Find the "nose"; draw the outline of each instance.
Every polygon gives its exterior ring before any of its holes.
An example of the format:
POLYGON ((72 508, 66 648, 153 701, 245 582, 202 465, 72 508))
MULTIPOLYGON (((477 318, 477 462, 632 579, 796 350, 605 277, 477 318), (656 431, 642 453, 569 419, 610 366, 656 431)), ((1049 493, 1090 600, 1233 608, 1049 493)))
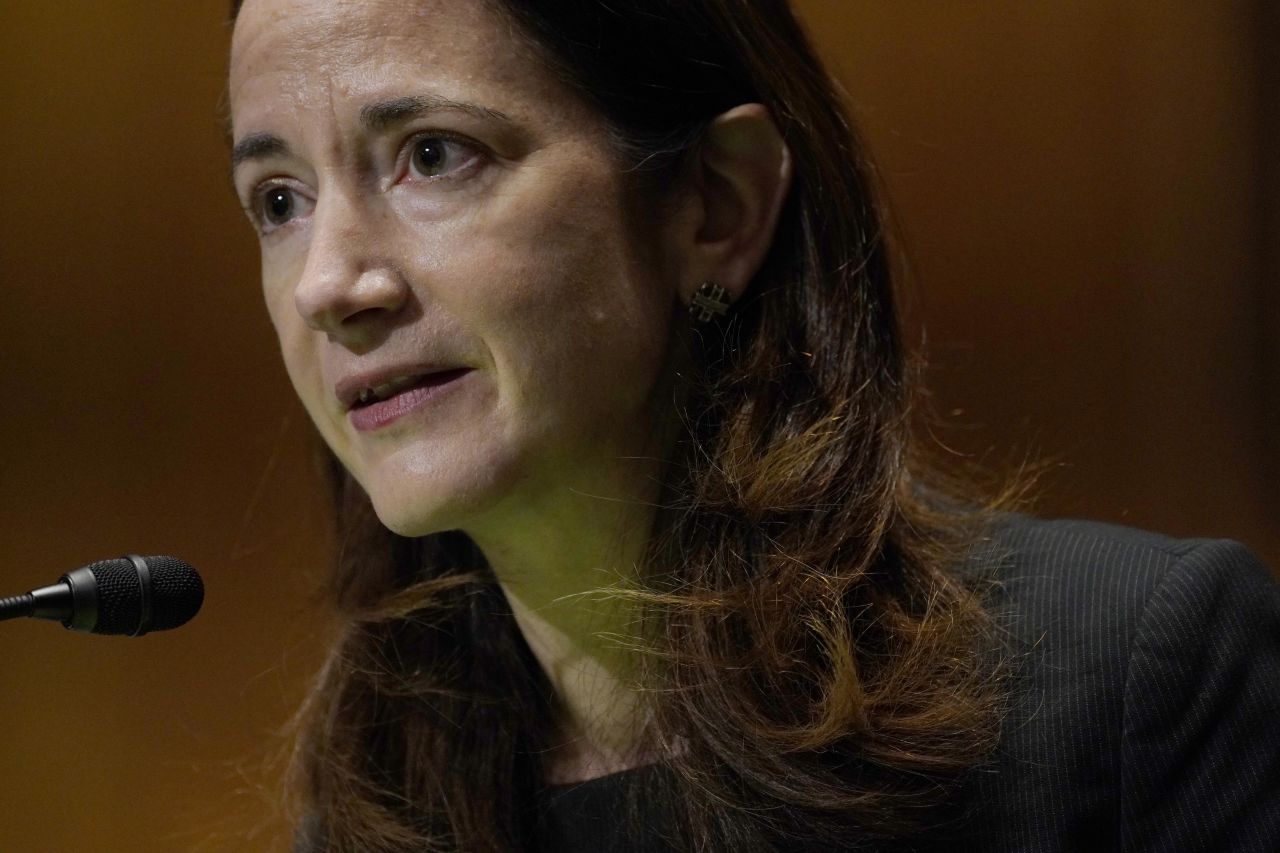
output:
POLYGON ((387 239, 374 216, 354 199, 331 195, 320 202, 315 209, 307 256, 294 296, 296 309, 308 326, 324 333, 333 341, 352 347, 369 346, 402 311, 410 297, 410 289, 401 271, 387 252, 387 239))

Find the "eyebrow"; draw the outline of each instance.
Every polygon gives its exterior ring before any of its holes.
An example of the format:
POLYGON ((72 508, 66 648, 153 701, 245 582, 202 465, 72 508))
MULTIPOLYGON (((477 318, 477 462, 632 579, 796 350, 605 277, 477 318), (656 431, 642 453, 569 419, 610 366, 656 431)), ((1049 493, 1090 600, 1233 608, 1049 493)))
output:
MULTIPOLYGON (((360 124, 368 133, 383 133, 403 123, 425 115, 440 112, 456 112, 483 119, 512 123, 512 119, 504 113, 491 108, 434 95, 416 95, 395 98, 366 105, 360 109, 360 124)), ((232 173, 245 161, 290 155, 291 149, 283 139, 270 133, 261 132, 248 135, 234 145, 231 155, 231 169, 232 173)))
POLYGON ((234 145, 231 156, 231 169, 233 173, 240 164, 246 161, 256 159, 264 159, 276 156, 286 156, 291 152, 287 143, 279 137, 268 133, 254 133, 245 137, 234 145))
POLYGON ((495 120, 509 123, 513 120, 504 113, 491 108, 434 95, 417 95, 396 98, 367 105, 360 110, 360 124, 371 133, 383 132, 405 122, 424 115, 439 112, 458 112, 481 119, 495 120))

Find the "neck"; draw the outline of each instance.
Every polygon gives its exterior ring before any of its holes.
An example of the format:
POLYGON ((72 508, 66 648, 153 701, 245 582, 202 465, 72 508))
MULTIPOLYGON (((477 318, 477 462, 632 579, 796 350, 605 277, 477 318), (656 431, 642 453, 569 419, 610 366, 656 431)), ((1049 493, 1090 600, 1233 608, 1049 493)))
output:
POLYGON ((660 475, 651 457, 616 461, 609 476, 557 490, 554 500, 520 501, 521 518, 502 525, 468 531, 497 577, 525 639, 557 694, 563 713, 547 763, 549 782, 571 782, 615 772, 645 761, 637 749, 645 715, 635 684, 638 656, 633 647, 640 639, 633 604, 608 592, 632 581, 642 560, 654 520, 660 475))

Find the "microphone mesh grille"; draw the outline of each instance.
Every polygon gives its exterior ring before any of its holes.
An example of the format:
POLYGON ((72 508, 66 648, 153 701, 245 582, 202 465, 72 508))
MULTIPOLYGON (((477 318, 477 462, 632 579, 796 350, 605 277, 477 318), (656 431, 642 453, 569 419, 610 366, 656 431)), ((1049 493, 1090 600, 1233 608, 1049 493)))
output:
POLYGON ((125 634, 133 632, 137 627, 140 618, 141 602, 137 570, 128 559, 113 559, 95 562, 87 567, 92 573, 97 584, 98 600, 98 618, 92 633, 103 634, 125 634))
MULTIPOLYGON (((203 603, 204 589, 200 575, 186 561, 166 556, 143 557, 149 569, 152 612, 151 630, 165 630, 175 628, 187 622, 197 613, 203 603)), ((142 610, 138 571, 129 559, 101 560, 88 566, 96 581, 98 589, 98 618, 93 634, 132 634, 138 629, 142 610)))
POLYGON ((178 558, 165 556, 145 557, 151 573, 153 594, 153 630, 165 630, 177 627, 187 622, 198 612, 203 603, 204 591, 202 580, 193 567, 178 558))

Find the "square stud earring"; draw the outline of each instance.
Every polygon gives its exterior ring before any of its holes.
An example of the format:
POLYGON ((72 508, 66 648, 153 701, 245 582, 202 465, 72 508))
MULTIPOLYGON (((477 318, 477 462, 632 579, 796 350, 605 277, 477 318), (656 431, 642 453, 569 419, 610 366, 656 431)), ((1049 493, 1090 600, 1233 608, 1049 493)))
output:
POLYGON ((727 313, 730 303, 726 289, 709 281, 701 285, 693 297, 689 307, 691 316, 695 322, 702 324, 708 323, 715 317, 722 317, 727 313))

